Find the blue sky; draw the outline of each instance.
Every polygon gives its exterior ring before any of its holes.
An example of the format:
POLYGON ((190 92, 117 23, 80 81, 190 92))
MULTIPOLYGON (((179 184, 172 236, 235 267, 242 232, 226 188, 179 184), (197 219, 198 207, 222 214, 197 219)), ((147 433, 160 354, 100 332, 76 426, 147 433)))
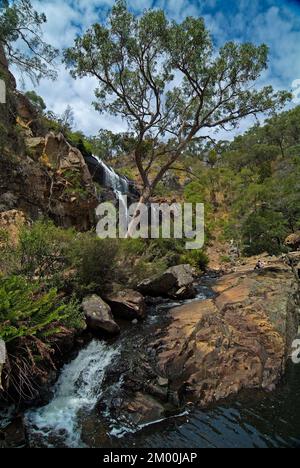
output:
MULTIPOLYGON (((266 43, 270 49, 269 69, 262 77, 259 85, 271 84, 277 89, 291 89, 294 80, 300 79, 300 0, 154 0, 128 0, 129 8, 138 14, 146 8, 160 8, 164 9, 168 17, 180 22, 187 16, 203 16, 217 46, 221 45, 229 40, 244 41, 250 41, 257 44, 266 43)), ((96 134, 99 128, 107 128, 113 131, 126 131, 125 123, 113 117, 100 115, 93 110, 91 103, 94 97, 93 90, 96 86, 96 80, 89 78, 74 81, 61 64, 59 70, 59 78, 55 84, 44 79, 36 90, 44 99, 49 109, 61 114, 68 104, 74 108, 77 128, 82 130, 88 134, 96 134)), ((61 49, 72 45, 74 37, 95 22, 102 21, 115 0, 32 0, 37 10, 46 12, 48 21, 45 27, 45 39, 55 46, 61 49)), ((252 122, 247 120, 241 123, 239 132, 244 131, 252 122)), ((32 89, 32 83, 26 82, 26 89, 32 89)))

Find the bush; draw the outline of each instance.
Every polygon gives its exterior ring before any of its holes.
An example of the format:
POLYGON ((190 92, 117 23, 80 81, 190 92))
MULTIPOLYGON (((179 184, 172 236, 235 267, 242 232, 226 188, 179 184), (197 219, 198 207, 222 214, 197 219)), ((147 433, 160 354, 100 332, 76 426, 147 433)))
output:
POLYGON ((99 239, 93 234, 81 234, 73 242, 69 250, 70 262, 76 269, 76 286, 80 295, 92 291, 100 293, 107 289, 107 285, 115 279, 118 267, 117 261, 118 247, 118 241, 110 239, 99 239))
POLYGON ((8 232, 4 229, 0 229, 0 274, 4 275, 8 275, 14 272, 18 268, 19 264, 19 257, 15 247, 11 242, 8 232))
POLYGON ((20 273, 30 278, 36 277, 43 278, 51 276, 58 272, 61 272, 63 268, 67 266, 68 249, 75 235, 75 231, 58 228, 50 221, 37 221, 30 227, 24 227, 21 229, 19 243, 20 269, 20 273))
POLYGON ((191 265, 199 271, 205 271, 209 260, 207 256, 203 251, 204 250, 190 250, 181 256, 180 263, 183 264, 189 264, 191 265))

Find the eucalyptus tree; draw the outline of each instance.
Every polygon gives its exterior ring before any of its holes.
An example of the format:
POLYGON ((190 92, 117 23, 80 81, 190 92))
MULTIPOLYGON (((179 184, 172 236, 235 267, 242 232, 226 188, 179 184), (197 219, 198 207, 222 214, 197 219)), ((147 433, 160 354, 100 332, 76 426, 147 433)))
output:
POLYGON ((35 11, 30 0, 0 0, 0 60, 6 58, 10 64, 17 66, 23 76, 24 74, 29 75, 33 83, 37 83, 43 76, 51 79, 55 79, 57 75, 54 64, 59 51, 44 41, 42 27, 46 23, 47 19, 44 13, 39 13, 35 11))
POLYGON ((95 24, 80 37, 76 38, 74 46, 65 51, 65 61, 74 78, 89 76, 97 78, 98 86, 95 92, 96 100, 94 104, 99 112, 108 112, 125 120, 136 138, 133 151, 143 186, 141 201, 147 201, 164 175, 194 142, 213 138, 215 131, 222 129, 232 129, 238 126, 240 120, 248 116, 271 112, 276 108, 283 106, 289 97, 287 92, 274 92, 271 85, 258 90, 254 85, 267 66, 268 49, 266 45, 256 46, 249 43, 241 44, 230 42, 217 50, 202 18, 187 17, 181 24, 167 19, 163 10, 147 10, 140 16, 136 16, 129 11, 125 1, 117 0, 104 24, 95 24))

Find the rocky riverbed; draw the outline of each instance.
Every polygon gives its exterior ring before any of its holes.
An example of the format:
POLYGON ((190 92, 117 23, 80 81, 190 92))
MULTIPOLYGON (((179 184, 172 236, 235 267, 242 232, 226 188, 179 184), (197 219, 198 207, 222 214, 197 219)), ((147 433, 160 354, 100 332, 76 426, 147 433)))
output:
POLYGON ((282 381, 294 339, 297 335, 299 320, 299 283, 297 275, 297 267, 300 255, 294 253, 290 260, 279 258, 264 258, 265 268, 258 271, 253 269, 257 259, 251 259, 230 273, 218 278, 205 277, 195 286, 196 298, 187 300, 149 298, 145 319, 132 322, 116 319, 122 334, 106 342, 97 340, 90 343, 62 370, 48 405, 28 411, 25 416, 27 441, 30 446, 111 446, 112 441, 135 433, 158 421, 184 420, 193 408, 207 408, 242 394, 247 391, 254 397, 260 391, 267 395, 282 381))

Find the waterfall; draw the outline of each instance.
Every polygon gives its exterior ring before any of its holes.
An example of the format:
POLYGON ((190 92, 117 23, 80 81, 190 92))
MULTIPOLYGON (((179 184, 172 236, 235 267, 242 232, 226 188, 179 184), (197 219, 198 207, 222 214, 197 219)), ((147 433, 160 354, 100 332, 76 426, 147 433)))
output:
POLYGON ((114 190, 114 192, 120 192, 124 194, 128 193, 129 189, 129 185, 127 179, 124 177, 118 175, 112 168, 107 165, 97 156, 93 155, 93 157, 97 160, 99 164, 102 168, 104 173, 104 183, 105 187, 110 188, 114 190))
POLYGON ((128 218, 128 212, 127 199, 126 197, 129 191, 129 184, 127 179, 117 174, 111 167, 107 165, 97 156, 93 154, 93 157, 98 163, 101 167, 104 175, 104 186, 113 190, 115 195, 121 206, 126 214, 126 218, 128 218))
POLYGON ((101 386, 105 373, 106 368, 110 366, 118 352, 118 348, 100 341, 93 340, 87 347, 80 351, 76 359, 64 367, 55 386, 53 398, 47 406, 31 410, 26 413, 25 421, 29 434, 29 438, 34 442, 40 438, 43 442, 47 441, 47 445, 51 446, 51 438, 55 440, 56 446, 58 440, 68 447, 78 447, 82 446, 79 416, 81 412, 87 413, 93 410, 101 394, 101 386))

